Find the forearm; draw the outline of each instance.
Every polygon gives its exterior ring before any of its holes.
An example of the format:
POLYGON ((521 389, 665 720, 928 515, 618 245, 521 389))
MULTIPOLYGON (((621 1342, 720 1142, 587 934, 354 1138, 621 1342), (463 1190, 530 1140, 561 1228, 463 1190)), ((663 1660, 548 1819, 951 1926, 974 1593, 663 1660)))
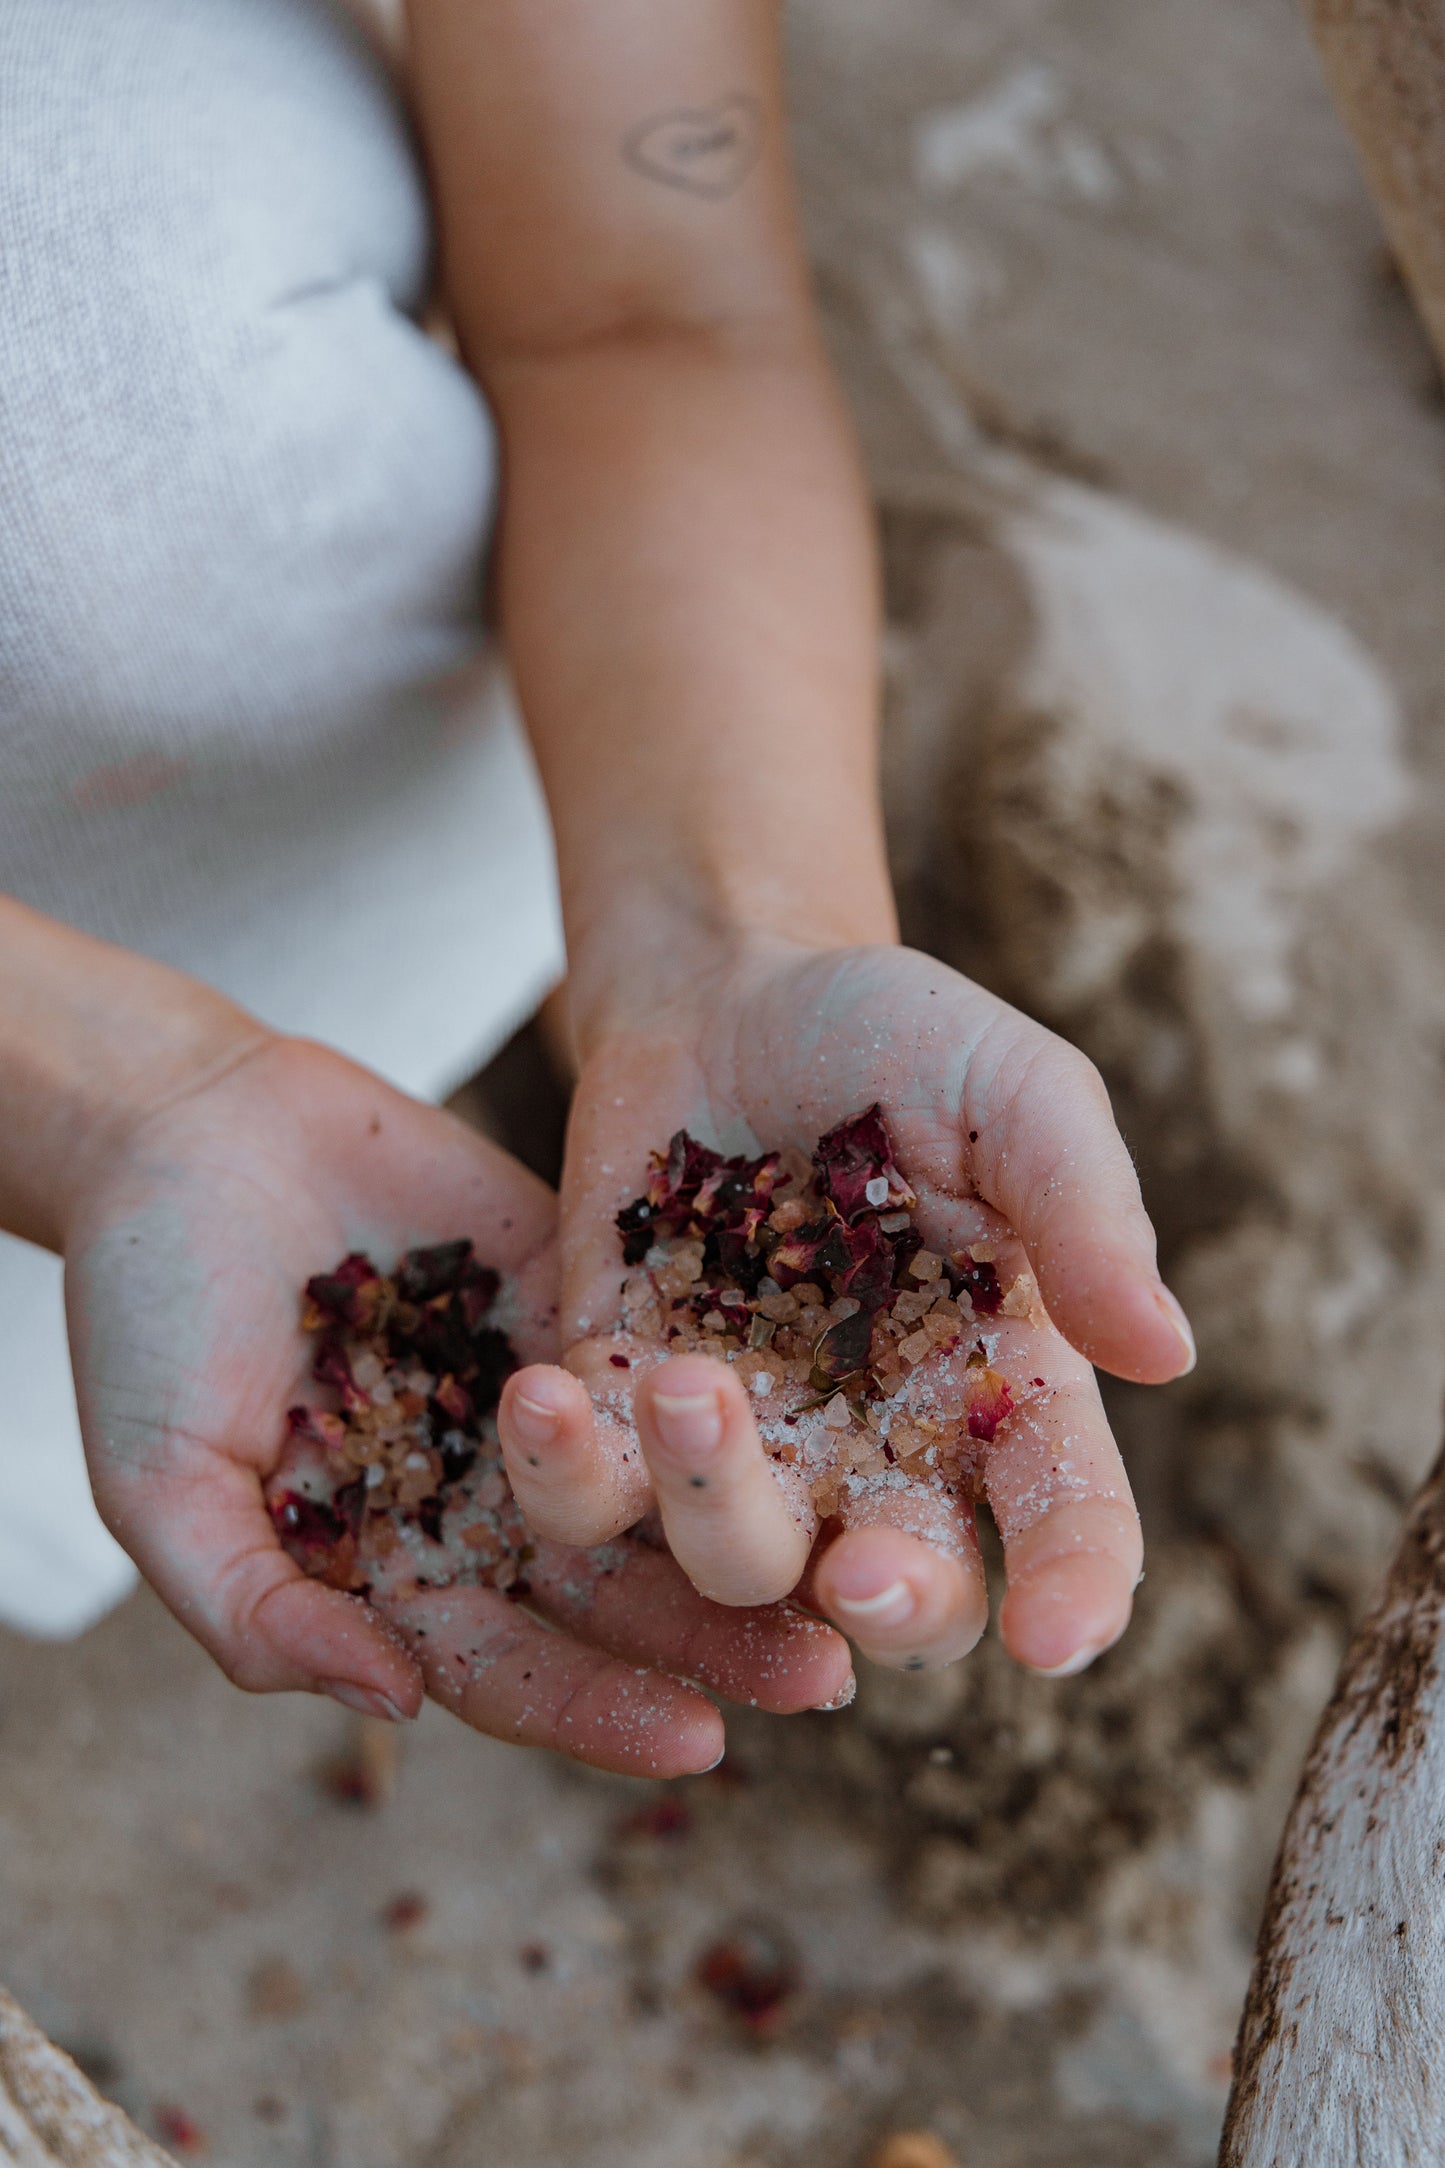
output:
POLYGON ((828 942, 889 939, 893 928, 874 777, 878 610, 871 530, 852 437, 815 325, 787 155, 777 0, 548 0, 411 0, 417 106, 432 165, 447 290, 463 351, 499 418, 505 462, 499 584, 506 638, 558 829, 574 1005, 584 1036, 620 1000, 649 1007, 719 943, 770 930, 828 942))
POLYGON ((69 1210, 80 1185, 113 1143, 149 1111, 193 1087, 267 1038, 264 1029, 218 994, 178 972, 80 933, 0 896, 0 1228, 46 1247, 61 1249, 69 1210))
POLYGON ((719 337, 641 337, 529 364, 498 383, 508 484, 500 542, 500 592, 505 636, 556 822, 577 1012, 584 1031, 606 987, 653 1001, 665 966, 686 971, 691 950, 733 936, 768 931, 831 944, 892 939, 894 925, 876 788, 878 603, 870 520, 846 421, 826 367, 805 330, 740 346, 719 337))

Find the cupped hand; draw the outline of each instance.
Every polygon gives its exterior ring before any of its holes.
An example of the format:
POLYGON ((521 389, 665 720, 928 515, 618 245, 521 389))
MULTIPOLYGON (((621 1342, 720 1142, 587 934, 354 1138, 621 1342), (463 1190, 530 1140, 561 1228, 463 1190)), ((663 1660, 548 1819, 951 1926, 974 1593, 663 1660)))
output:
MULTIPOLYGON (((515 1493, 532 1525, 565 1542, 598 1542, 658 1504, 672 1550, 700 1590, 721 1603, 767 1603, 797 1588, 877 1660, 904 1667, 953 1660, 977 1640, 988 1612, 973 1506, 985 1497, 1003 1538, 1007 1586, 999 1629, 1015 1657, 1045 1674, 1078 1671, 1125 1629, 1142 1556, 1138 1519, 1090 1365, 1148 1384, 1181 1375, 1194 1361, 1188 1323, 1157 1275, 1154 1235, 1098 1072, 1065 1042, 936 961, 896 947, 820 952, 760 941, 703 975, 661 1007, 604 1032, 584 1063, 573 1110, 562 1194, 564 1367, 536 1364, 511 1380, 501 1406, 501 1437, 515 1493), (614 1216, 643 1186, 649 1152, 682 1127, 729 1152, 813 1146, 822 1131, 879 1101, 917 1201, 916 1223, 932 1249, 950 1254, 983 1239, 995 1244, 999 1274, 1025 1291, 1013 1314, 980 1320, 988 1363, 1008 1380, 1013 1406, 962 1485, 907 1468, 897 1483, 845 1487, 822 1534, 809 1493, 765 1452, 746 1390, 724 1362, 617 1337, 623 1270, 614 1216)), ((939 1404, 962 1392, 963 1348, 929 1355, 909 1387, 939 1404)))
POLYGON ((553 1351, 555 1340, 555 1198, 538 1180, 451 1116, 406 1098, 356 1066, 316 1046, 252 1034, 233 1062, 131 1126, 88 1177, 65 1230, 67 1300, 81 1421, 101 1515, 167 1603, 238 1685, 257 1691, 309 1688, 376 1715, 414 1716, 427 1690, 479 1729, 646 1774, 674 1774, 710 1766, 722 1749, 721 1717, 692 1683, 780 1710, 834 1702, 848 1690, 848 1652, 831 1631, 787 1608, 732 1614, 705 1601, 664 1553, 638 1537, 611 1548, 605 1563, 547 1548, 533 1575, 532 1615, 487 1588, 411 1597, 383 1611, 305 1576, 280 1546, 262 1492, 282 1453, 287 1406, 314 1397, 298 1294, 307 1278, 356 1248, 389 1260, 409 1248, 466 1235, 507 1280, 512 1337, 527 1356, 553 1351))

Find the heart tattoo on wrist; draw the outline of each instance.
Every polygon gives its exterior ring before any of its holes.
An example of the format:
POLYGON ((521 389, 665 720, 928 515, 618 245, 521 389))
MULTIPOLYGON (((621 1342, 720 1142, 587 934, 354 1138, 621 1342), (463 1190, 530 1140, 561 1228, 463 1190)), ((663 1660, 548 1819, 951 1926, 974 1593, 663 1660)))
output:
POLYGON ((737 92, 703 108, 675 108, 653 115, 637 124, 623 140, 622 151, 626 162, 644 177, 707 200, 721 200, 733 194, 749 176, 761 152, 764 129, 764 109, 759 99, 737 92))

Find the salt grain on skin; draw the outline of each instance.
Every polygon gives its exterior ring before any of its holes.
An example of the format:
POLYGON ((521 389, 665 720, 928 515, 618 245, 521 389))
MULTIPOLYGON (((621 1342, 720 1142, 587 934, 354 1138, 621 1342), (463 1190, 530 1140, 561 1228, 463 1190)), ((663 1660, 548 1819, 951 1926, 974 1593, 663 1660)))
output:
POLYGON ((977 1312, 997 1310, 1008 1291, 974 1245, 950 1259, 923 1247, 912 1232, 911 1193, 896 1168, 881 1114, 874 1108, 823 1138, 811 1163, 794 1152, 726 1161, 680 1131, 665 1153, 655 1153, 648 1193, 618 1215, 628 1265, 618 1336, 664 1338, 671 1354, 700 1349, 728 1360, 754 1399, 762 1444, 783 1469, 804 1474, 819 1514, 835 1511, 840 1495, 898 1488, 903 1459, 930 1470, 928 1482, 970 1482, 979 1449, 1010 1410, 1012 1393, 976 1337, 977 1312), (976 1350, 963 1381, 952 1366, 948 1420, 900 1410, 927 1380, 929 1358, 961 1349, 967 1332, 976 1350), (866 1307, 870 1326, 847 1330, 866 1307))

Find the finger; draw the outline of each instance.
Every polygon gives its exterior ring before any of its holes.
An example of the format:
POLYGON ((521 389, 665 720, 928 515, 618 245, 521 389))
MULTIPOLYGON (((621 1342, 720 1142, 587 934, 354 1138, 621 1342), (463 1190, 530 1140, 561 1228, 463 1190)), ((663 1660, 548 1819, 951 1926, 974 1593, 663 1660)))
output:
POLYGON ((163 1477, 149 1469, 110 1470, 97 1476, 96 1499, 107 1524, 181 1623, 200 1640, 236 1685, 253 1692, 320 1691, 367 1713, 401 1719, 416 1716, 424 1694, 416 1664, 374 1611, 360 1600, 307 1578, 280 1546, 255 1474, 224 1455, 193 1445, 163 1477))
POLYGON ((1155 1238, 1129 1154, 1117 1129, 1105 1086, 1093 1064, 1066 1043, 1011 1015, 976 1046, 966 1072, 962 1112, 972 1176, 981 1194, 1011 1222, 1023 1240, 1051 1319, 1076 1349, 1101 1368, 1138 1382, 1163 1383, 1192 1369, 1196 1353, 1187 1318, 1158 1275, 1155 1238))
POLYGON ((651 1483, 632 1424, 621 1412, 596 1402, 580 1378, 554 1364, 534 1364, 509 1378, 498 1408, 498 1430, 509 1481, 524 1516, 536 1533, 561 1543, 583 1547, 604 1541, 636 1522, 651 1506, 651 1483))
POLYGON ((843 1706, 852 1698, 853 1680, 848 1644, 826 1624, 788 1605, 721 1609, 699 1594, 673 1558, 643 1542, 633 1541, 583 1553, 542 1545, 528 1572, 535 1608, 579 1638, 632 1662, 649 1662, 696 1681, 727 1698, 778 1713, 843 1706))
POLYGON ((665 1362, 645 1376, 635 1392, 634 1407, 638 1431, 671 1551, 696 1588, 716 1602, 731 1605, 766 1604, 780 1599, 794 1587, 808 1560, 817 1521, 803 1481, 765 1455, 741 1384, 722 1361, 691 1353, 665 1362))
POLYGON ((814 1599, 873 1661, 895 1669, 936 1668, 958 1660, 976 1644, 987 1624, 988 1600, 972 1504, 951 1494, 916 1487, 911 1491, 892 1491, 848 1502, 845 1531, 822 1552, 811 1579, 814 1599))
POLYGON ((1006 1420, 989 1451, 982 1470, 985 1491, 1004 1545, 1007 1591, 1000 1613, 1000 1631, 1015 1659, 1047 1675, 1072 1675, 1118 1639, 1127 1625, 1142 1564, 1142 1536, 1128 1481, 1092 1377, 1084 1375, 1035 1392, 1006 1420))
POLYGON ((454 1587, 416 1595, 392 1608, 391 1617, 416 1651, 429 1692, 475 1729, 516 1743, 549 1748, 603 1770, 655 1777, 672 1777, 701 1772, 717 1764, 725 1743, 722 1720, 714 1706, 695 1688, 659 1673, 642 1670, 545 1627, 494 1590, 454 1587))

